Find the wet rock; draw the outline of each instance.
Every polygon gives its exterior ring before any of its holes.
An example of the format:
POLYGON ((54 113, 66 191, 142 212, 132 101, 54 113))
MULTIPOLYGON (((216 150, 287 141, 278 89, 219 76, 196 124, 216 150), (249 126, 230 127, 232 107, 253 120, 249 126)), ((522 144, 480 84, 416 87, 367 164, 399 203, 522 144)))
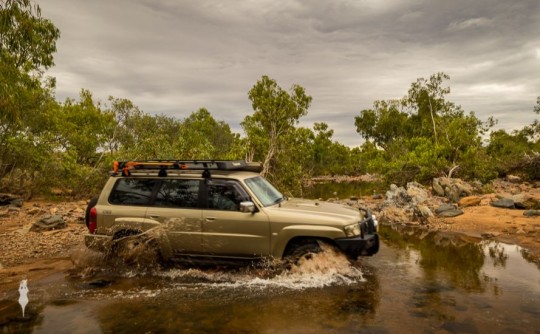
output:
POLYGON ((31 226, 30 231, 37 232, 48 231, 58 229, 63 229, 67 227, 67 225, 62 216, 58 215, 53 215, 51 216, 46 216, 42 218, 31 226))
POLYGON ((435 211, 437 215, 437 216, 444 217, 453 217, 461 215, 464 213, 462 210, 458 209, 456 205, 452 204, 447 204, 445 203, 438 207, 435 211))
POLYGON ((458 202, 458 206, 461 207, 465 207, 476 206, 480 205, 481 201, 481 198, 477 196, 469 196, 461 198, 458 202))
POLYGON ((515 204, 513 199, 507 198, 504 198, 497 200, 490 203, 491 206, 502 208, 513 209, 515 208, 515 204))

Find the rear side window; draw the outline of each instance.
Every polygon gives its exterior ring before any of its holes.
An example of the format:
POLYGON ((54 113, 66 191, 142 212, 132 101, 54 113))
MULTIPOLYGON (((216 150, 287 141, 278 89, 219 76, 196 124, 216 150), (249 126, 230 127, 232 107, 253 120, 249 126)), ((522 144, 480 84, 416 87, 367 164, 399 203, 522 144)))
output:
POLYGON ((109 197, 109 201, 111 204, 122 205, 149 205, 151 202, 154 190, 159 181, 158 179, 120 178, 116 183, 109 197))
POLYGON ((156 196, 155 203, 154 205, 158 207, 185 208, 199 208, 199 196, 200 180, 175 179, 171 179, 169 180, 163 180, 160 188, 156 196))

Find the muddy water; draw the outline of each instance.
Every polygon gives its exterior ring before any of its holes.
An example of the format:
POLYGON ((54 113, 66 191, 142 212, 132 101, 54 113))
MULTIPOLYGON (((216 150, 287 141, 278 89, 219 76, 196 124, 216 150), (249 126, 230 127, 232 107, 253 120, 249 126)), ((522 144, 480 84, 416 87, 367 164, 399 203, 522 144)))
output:
POLYGON ((195 333, 538 333, 540 329, 540 269, 527 261, 524 253, 515 246, 468 239, 462 236, 410 230, 400 231, 382 228, 383 243, 380 253, 371 258, 364 258, 352 265, 333 252, 327 251, 309 262, 287 270, 281 270, 278 264, 272 263, 253 268, 128 268, 115 264, 103 265, 97 255, 84 252, 74 255, 79 267, 68 275, 60 274, 41 281, 27 281, 29 292, 24 318, 17 300, 20 294, 16 290, 0 296, 0 325, 3 333, 176 333, 180 332, 195 333))

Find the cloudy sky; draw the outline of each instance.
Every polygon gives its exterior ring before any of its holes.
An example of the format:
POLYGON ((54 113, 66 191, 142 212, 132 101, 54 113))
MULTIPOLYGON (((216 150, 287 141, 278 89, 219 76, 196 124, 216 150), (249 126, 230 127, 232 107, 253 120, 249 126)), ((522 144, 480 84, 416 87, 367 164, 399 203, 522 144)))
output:
POLYGON ((539 117, 532 110, 540 93, 540 0, 220 0, 38 0, 43 16, 52 20, 61 32, 54 67, 47 73, 57 79, 57 98, 62 101, 67 97, 77 98, 81 88, 89 89, 97 100, 106 101, 109 96, 129 99, 146 113, 164 114, 182 119, 203 106, 217 119, 227 122, 235 132, 242 133, 239 123, 253 112, 247 93, 262 75, 269 75, 286 91, 294 84, 300 84, 314 99, 307 115, 301 121, 301 126, 312 127, 314 122, 326 122, 334 131, 334 139, 352 147, 362 143, 354 125, 354 117, 378 100, 402 98, 415 80, 441 71, 451 76, 448 84, 452 91, 447 99, 462 106, 465 111, 474 111, 482 121, 493 115, 499 122, 496 128, 519 129, 539 117))

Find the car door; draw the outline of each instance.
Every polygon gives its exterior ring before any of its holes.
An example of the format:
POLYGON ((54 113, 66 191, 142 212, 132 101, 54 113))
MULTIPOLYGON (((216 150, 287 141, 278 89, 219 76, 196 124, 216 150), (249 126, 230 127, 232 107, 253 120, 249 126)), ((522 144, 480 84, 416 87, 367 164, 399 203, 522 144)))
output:
POLYGON ((201 234, 202 212, 200 204, 200 188, 201 180, 197 179, 162 179, 160 187, 156 194, 153 206, 149 207, 146 214, 147 219, 155 220, 160 222, 163 230, 167 235, 171 248, 172 254, 200 254, 202 251, 202 239, 201 234))
POLYGON ((205 191, 206 207, 203 211, 203 221, 202 228, 203 250, 206 255, 217 256, 253 258, 269 254, 270 246, 270 232, 268 216, 262 212, 249 213, 239 212, 239 202, 250 201, 249 196, 238 180, 216 179, 205 179, 205 191))

